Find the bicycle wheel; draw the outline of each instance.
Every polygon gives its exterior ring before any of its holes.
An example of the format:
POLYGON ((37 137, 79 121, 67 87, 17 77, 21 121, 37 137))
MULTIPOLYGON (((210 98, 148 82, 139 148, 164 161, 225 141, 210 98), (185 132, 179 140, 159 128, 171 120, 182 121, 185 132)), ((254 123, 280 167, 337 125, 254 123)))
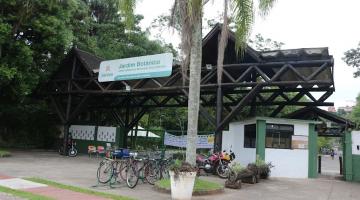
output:
POLYGON ((120 176, 120 178, 124 181, 126 181, 127 177, 126 178, 127 170, 129 164, 127 160, 123 160, 118 166, 118 176, 120 176))
POLYGON ((156 169, 155 162, 151 161, 149 161, 146 165, 144 169, 144 175, 146 180, 149 184, 154 185, 155 182, 158 178, 158 174, 156 169))
POLYGON ((163 162, 160 167, 160 174, 161 172, 160 177, 160 179, 168 179, 170 178, 169 171, 170 163, 166 162, 163 162))
POLYGON ((139 179, 138 172, 136 164, 132 164, 127 167, 126 178, 126 182, 128 187, 130 188, 134 188, 137 184, 139 179))
POLYGON ((108 183, 111 179, 113 175, 113 167, 112 162, 108 161, 102 161, 99 166, 97 172, 97 176, 98 182, 103 184, 108 183))

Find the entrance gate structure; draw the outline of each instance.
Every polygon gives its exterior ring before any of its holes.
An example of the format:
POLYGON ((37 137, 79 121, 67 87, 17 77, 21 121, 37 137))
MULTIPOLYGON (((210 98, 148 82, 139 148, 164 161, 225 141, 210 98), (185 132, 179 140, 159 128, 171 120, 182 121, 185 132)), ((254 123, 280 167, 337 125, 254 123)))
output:
MULTIPOLYGON (((221 26, 217 25, 203 38, 203 50, 201 72, 200 116, 204 118, 213 126, 216 133, 215 146, 221 147, 222 132, 232 120, 236 120, 239 114, 244 112, 244 107, 250 107, 248 115, 254 115, 256 106, 276 106, 270 116, 275 117, 286 105, 307 106, 333 106, 332 102, 325 102, 334 91, 333 70, 334 61, 327 48, 313 48, 269 51, 259 52, 249 47, 245 49, 244 55, 240 56, 236 54, 234 34, 230 32, 225 55, 221 84, 217 83, 217 69, 216 65, 217 59, 218 40, 221 30, 221 26), (211 115, 208 110, 212 108, 216 109, 215 115, 211 115), (302 97, 307 97, 308 101, 301 101, 302 97), (312 95, 319 92, 319 95, 312 95)), ((182 73, 179 63, 173 66, 172 74, 168 77, 110 82, 98 82, 99 65, 103 59, 74 47, 68 54, 57 71, 53 75, 42 91, 51 102, 64 127, 64 138, 66 142, 70 124, 78 120, 95 119, 99 122, 107 124, 105 120, 112 119, 117 125, 126 128, 123 144, 126 146, 127 131, 131 130, 149 109, 157 107, 187 107, 188 85, 188 72, 182 73)))
MULTIPOLYGON (((343 153, 342 160, 340 160, 340 174, 343 175, 345 180, 350 181, 353 179, 353 173, 352 164, 353 160, 352 155, 352 144, 351 131, 357 127, 356 123, 330 112, 314 107, 305 107, 287 115, 288 118, 299 119, 322 121, 324 122, 322 125, 317 125, 316 130, 318 136, 327 137, 335 137, 342 138, 342 149, 343 153), (326 126, 325 122, 330 122, 331 126, 326 126), (331 125, 334 124, 334 126, 331 125)), ((321 172, 321 157, 318 164, 319 172, 321 172)))

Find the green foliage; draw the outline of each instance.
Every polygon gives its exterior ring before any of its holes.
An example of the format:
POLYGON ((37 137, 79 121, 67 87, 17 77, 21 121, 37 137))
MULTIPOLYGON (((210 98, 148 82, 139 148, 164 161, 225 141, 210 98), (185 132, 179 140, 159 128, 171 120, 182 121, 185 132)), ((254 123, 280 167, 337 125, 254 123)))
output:
POLYGON ((70 18, 77 7, 74 0, 62 1, 56 3, 50 0, 42 0, 24 1, 10 0, 0 2, 0 10, 1 12, 0 21, 0 89, 1 93, 0 98, 0 103, 8 103, 21 102, 25 96, 30 94, 41 80, 46 79, 49 74, 55 69, 61 58, 64 58, 64 52, 69 48, 72 38, 70 18))
POLYGON ((259 155, 256 155, 256 158, 255 165, 258 167, 266 165, 266 162, 262 159, 261 159, 259 155))
POLYGON ((3 157, 7 157, 11 156, 11 153, 9 151, 1 150, 0 151, 0 158, 3 157))
POLYGON ((47 102, 41 101, 41 102, 34 100, 25 99, 22 104, 17 104, 12 106, 4 105, 0 105, 0 146, 7 147, 16 147, 27 148, 31 147, 40 148, 53 148, 56 144, 59 133, 56 127, 56 118, 53 116, 49 116, 49 108, 46 103, 47 102))
POLYGON ((344 57, 342 58, 346 64, 352 67, 357 69, 356 73, 355 71, 354 73, 354 77, 359 77, 360 75, 360 42, 357 47, 349 50, 344 53, 344 57))
POLYGON ((317 144, 317 145, 319 149, 319 150, 323 148, 327 149, 331 149, 332 148, 331 143, 331 138, 325 137, 318 137, 317 144))
POLYGON ((242 171, 246 169, 246 168, 239 163, 235 162, 234 161, 231 165, 231 170, 233 171, 237 174, 241 173, 242 171))
POLYGON ((185 152, 180 152, 182 151, 178 152, 177 152, 172 155, 172 157, 173 159, 182 161, 185 160, 185 152))
POLYGON ((180 172, 196 172, 197 170, 198 169, 194 167, 189 163, 179 159, 177 159, 170 165, 169 170, 174 172, 177 176, 179 173, 180 172))
POLYGON ((134 24, 131 30, 126 30, 126 26, 123 20, 123 15, 119 11, 121 0, 70 0, 64 1, 42 0, 23 1, 15 0, 0 1, 0 126, 0 145, 7 146, 49 148, 54 147, 59 133, 55 126, 58 122, 56 116, 50 115, 51 110, 44 101, 31 98, 37 96, 36 92, 38 85, 47 83, 50 75, 58 68, 61 61, 72 46, 88 51, 106 59, 129 57, 175 51, 171 46, 158 41, 152 41, 148 39, 148 33, 142 31, 138 25, 143 16, 133 16, 134 24))
POLYGON ((350 119, 356 123, 357 123, 358 127, 360 124, 360 93, 356 99, 356 104, 353 109, 350 115, 350 119))
MULTIPOLYGON (((18 197, 30 200, 55 200, 52 198, 46 197, 41 195, 33 194, 34 193, 19 190, 11 189, 6 187, 0 186, 0 192, 2 193, 6 193, 16 197, 18 197)), ((8 199, 12 199, 11 197, 8 199)))
POLYGON ((244 50, 245 46, 245 44, 248 38, 250 33, 251 27, 254 21, 254 13, 253 0, 234 0, 236 1, 232 1, 233 5, 233 13, 234 17, 233 20, 235 24, 235 29, 236 29, 235 33, 236 37, 236 49, 239 50, 244 50))
POLYGON ((131 30, 128 30, 128 24, 124 23, 122 19, 124 15, 122 14, 129 14, 129 11, 120 10, 123 12, 118 12, 119 8, 123 8, 124 4, 129 5, 127 4, 135 1, 131 0, 122 1, 114 0, 104 1, 99 0, 95 1, 87 1, 81 5, 82 8, 72 20, 74 37, 74 45, 83 50, 93 53, 98 56, 107 59, 114 59, 160 53, 167 52, 175 52, 172 46, 159 41, 152 41, 148 39, 148 33, 142 31, 138 24, 143 17, 138 15, 132 17, 133 22, 131 26, 131 30))
POLYGON ((281 49, 281 47, 285 44, 282 42, 275 41, 269 38, 265 38, 259 33, 257 34, 256 34, 254 39, 249 39, 248 43, 249 45, 254 47, 257 51, 264 51, 277 50, 281 49))
POLYGON ((72 191, 86 194, 95 196, 102 197, 107 199, 118 200, 131 200, 131 198, 126 197, 112 194, 101 192, 96 191, 84 188, 68 185, 63 184, 45 179, 32 177, 33 178, 26 178, 26 180, 44 184, 58 188, 72 191))
POLYGON ((169 170, 174 171, 178 170, 181 166, 183 161, 184 160, 176 159, 169 168, 169 170))

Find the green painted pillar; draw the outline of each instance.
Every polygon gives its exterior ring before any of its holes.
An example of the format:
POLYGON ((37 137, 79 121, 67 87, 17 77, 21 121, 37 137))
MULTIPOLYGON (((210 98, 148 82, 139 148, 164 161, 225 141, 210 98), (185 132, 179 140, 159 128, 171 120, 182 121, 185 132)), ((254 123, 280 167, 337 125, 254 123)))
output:
POLYGON ((318 136, 316 131, 315 130, 315 124, 309 124, 309 128, 308 145, 309 158, 308 159, 308 177, 311 178, 315 178, 318 176, 317 169, 318 166, 317 161, 318 151, 317 142, 318 136))
POLYGON ((118 148, 123 148, 124 146, 124 135, 125 129, 122 127, 117 127, 116 130, 116 136, 115 143, 118 148))
POLYGON ((346 130, 344 134, 344 145, 343 149, 344 169, 344 177, 346 181, 352 181, 353 179, 352 159, 352 139, 351 132, 347 130, 346 130))
POLYGON ((266 129, 266 121, 264 120, 257 120, 256 123, 256 154, 263 160, 265 160, 265 147, 266 129))

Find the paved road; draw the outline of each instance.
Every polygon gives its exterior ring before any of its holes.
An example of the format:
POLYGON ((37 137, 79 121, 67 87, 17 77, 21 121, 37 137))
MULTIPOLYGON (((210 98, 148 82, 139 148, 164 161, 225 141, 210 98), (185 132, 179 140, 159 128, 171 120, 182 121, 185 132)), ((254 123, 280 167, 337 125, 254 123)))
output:
MULTIPOLYGON (((170 199, 170 195, 155 192, 152 187, 147 184, 141 183, 134 189, 128 189, 124 183, 117 186, 118 187, 110 190, 108 186, 103 186, 94 188, 90 186, 96 185, 96 170, 100 159, 81 156, 74 158, 60 156, 55 153, 45 152, 14 152, 12 157, 0 159, 0 174, 4 174, 15 177, 39 177, 49 179, 66 184, 79 186, 105 192, 128 196, 139 199, 155 200, 170 199)), ((254 185, 245 184, 241 190, 234 190, 226 189, 224 193, 210 196, 194 197, 193 200, 245 199, 278 200, 286 200, 290 199, 301 200, 305 200, 309 199, 316 200, 358 200, 360 196, 360 183, 351 183, 333 179, 278 179, 272 178, 269 180, 263 181, 258 184, 254 185)), ((204 177, 223 184, 224 180, 213 177, 204 177)))
POLYGON ((333 160, 330 155, 323 155, 321 159, 322 159, 321 161, 322 167, 321 165, 322 174, 327 175, 337 176, 340 175, 340 166, 339 157, 337 156, 335 156, 333 160))

